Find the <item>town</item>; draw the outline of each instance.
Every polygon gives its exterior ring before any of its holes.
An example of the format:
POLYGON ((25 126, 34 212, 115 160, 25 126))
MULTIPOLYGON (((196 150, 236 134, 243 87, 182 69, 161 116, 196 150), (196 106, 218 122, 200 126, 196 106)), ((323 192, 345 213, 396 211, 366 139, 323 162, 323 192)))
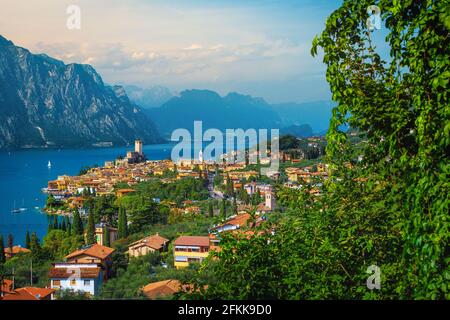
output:
POLYGON ((265 232, 276 233, 276 222, 283 214, 283 205, 276 199, 286 190, 303 190, 316 197, 321 195, 321 186, 328 176, 328 166, 321 162, 325 143, 324 138, 316 137, 304 139, 285 137, 280 155, 280 169, 265 176, 259 175, 261 164, 204 160, 201 150, 197 159, 175 163, 170 160, 147 160, 141 140, 136 140, 134 151, 129 151, 124 157, 82 170, 78 176, 63 175, 51 180, 43 190, 48 196, 45 212, 49 218, 48 232, 42 241, 33 234, 27 234, 25 247, 15 245, 12 236, 0 240, 3 264, 7 272, 0 280, 0 297, 4 300, 27 300, 117 298, 169 299, 179 293, 192 291, 186 280, 203 263, 215 259, 213 252, 220 252, 224 235, 249 238, 265 232), (136 283, 124 285, 121 279, 126 277, 139 278, 136 283), (149 267, 146 274, 140 277, 139 270, 144 266, 149 267))

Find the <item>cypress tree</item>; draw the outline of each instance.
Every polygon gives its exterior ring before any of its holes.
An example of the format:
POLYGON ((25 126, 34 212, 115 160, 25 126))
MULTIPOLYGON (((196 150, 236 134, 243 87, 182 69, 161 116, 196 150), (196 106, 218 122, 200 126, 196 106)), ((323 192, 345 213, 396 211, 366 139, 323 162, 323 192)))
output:
POLYGON ((72 233, 75 235, 82 235, 83 233, 83 224, 79 213, 78 210, 74 210, 73 215, 72 229, 72 233))
POLYGON ((87 244, 92 244, 96 243, 95 229, 95 225, 94 218, 93 210, 92 207, 89 211, 87 229, 86 233, 86 238, 87 244))
POLYGON ((123 230, 123 212, 122 207, 119 207, 118 218, 118 236, 119 238, 123 238, 124 231, 123 230))
POLYGON ((5 249, 4 246, 4 242, 3 237, 0 233, 0 265, 4 263, 6 260, 4 249, 5 249))
POLYGON ((209 201, 208 204, 208 212, 210 217, 213 217, 214 213, 213 209, 213 205, 211 201, 209 201))
POLYGON ((14 239, 12 234, 8 234, 8 246, 10 250, 11 255, 12 254, 13 248, 14 239))
POLYGON ((103 241, 104 239, 103 244, 105 246, 110 247, 110 240, 108 227, 106 225, 104 226, 103 227, 103 241))
POLYGON ((58 220, 58 218, 55 214, 53 217, 53 229, 57 229, 55 230, 59 229, 58 220))
POLYGON ((31 241, 30 248, 33 252, 37 252, 41 249, 40 245, 39 240, 35 232, 33 232, 31 237, 31 241))
POLYGON ((28 249, 30 249, 31 243, 30 234, 28 230, 27 229, 25 243, 25 247, 28 249))
POLYGON ((118 224, 118 234, 119 238, 126 238, 128 234, 127 225, 127 219, 126 212, 124 208, 120 207, 119 211, 118 224))
POLYGON ((237 214, 237 208, 236 197, 233 197, 233 204, 232 206, 233 214, 237 214))
POLYGON ((222 219, 226 218, 226 208, 225 199, 223 198, 221 203, 220 210, 220 214, 221 218, 224 218, 222 219))

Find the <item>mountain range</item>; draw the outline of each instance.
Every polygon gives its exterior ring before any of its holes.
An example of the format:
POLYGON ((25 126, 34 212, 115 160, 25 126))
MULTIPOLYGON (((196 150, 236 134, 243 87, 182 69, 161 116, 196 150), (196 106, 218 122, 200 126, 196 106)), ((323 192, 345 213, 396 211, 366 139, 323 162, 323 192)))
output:
POLYGON ((177 128, 185 128, 192 132, 194 120, 203 120, 203 129, 214 128, 222 130, 229 128, 233 129, 240 128, 244 129, 253 128, 279 128, 281 134, 292 134, 299 137, 305 137, 323 133, 327 130, 333 104, 327 101, 319 101, 307 103, 290 103, 271 105, 263 99, 232 92, 223 97, 214 91, 193 89, 182 91, 178 96, 174 96, 157 108, 145 108, 144 112, 154 120, 160 132, 165 138, 169 138, 172 131, 177 128))
POLYGON ((146 144, 162 142, 162 140, 154 124, 135 103, 131 102, 122 87, 106 85, 92 66, 81 64, 65 64, 61 61, 42 54, 33 54, 28 50, 17 46, 0 35, 0 148, 65 147, 72 147, 102 145, 125 145, 140 137, 146 144))
POLYGON ((210 128, 216 128, 223 131, 228 128, 240 128, 244 129, 253 128, 257 129, 264 128, 278 128, 281 123, 280 118, 270 105, 260 98, 254 98, 250 96, 232 93, 222 97, 216 92, 208 90, 197 90, 196 89, 182 91, 179 96, 174 97, 158 108, 146 109, 145 111, 156 123, 161 133, 164 137, 170 137, 170 133, 175 129, 180 128, 185 128, 192 132, 194 121, 199 120, 203 121, 203 130, 210 128))
POLYGON ((158 143, 170 138, 171 133, 174 129, 183 128, 193 131, 193 123, 197 120, 203 120, 203 130, 210 128, 224 129, 279 128, 281 134, 291 134, 302 137, 320 134, 327 130, 333 104, 327 101, 320 101, 300 104, 296 103, 270 104, 263 99, 232 92, 224 96, 210 90, 185 90, 178 94, 162 86, 156 86, 149 88, 140 88, 136 86, 111 86, 104 83, 101 77, 92 66, 84 64, 68 64, 43 54, 33 54, 28 50, 17 46, 0 35, 0 149, 12 148, 60 147, 111 146, 127 145, 137 138, 141 138, 146 144, 158 143))

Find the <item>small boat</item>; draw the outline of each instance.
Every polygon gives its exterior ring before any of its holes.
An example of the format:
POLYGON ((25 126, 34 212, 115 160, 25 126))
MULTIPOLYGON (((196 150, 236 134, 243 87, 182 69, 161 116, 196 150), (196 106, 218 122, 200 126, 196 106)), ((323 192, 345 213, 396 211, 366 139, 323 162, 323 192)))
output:
POLYGON ((14 200, 14 205, 12 210, 10 211, 13 213, 20 213, 21 212, 20 209, 16 208, 16 203, 14 200))
POLYGON ((28 209, 28 208, 24 206, 24 199, 22 199, 22 208, 21 206, 18 210, 21 212, 29 210, 28 209))
POLYGON ((52 166, 50 161, 48 161, 48 168, 50 169, 52 166))

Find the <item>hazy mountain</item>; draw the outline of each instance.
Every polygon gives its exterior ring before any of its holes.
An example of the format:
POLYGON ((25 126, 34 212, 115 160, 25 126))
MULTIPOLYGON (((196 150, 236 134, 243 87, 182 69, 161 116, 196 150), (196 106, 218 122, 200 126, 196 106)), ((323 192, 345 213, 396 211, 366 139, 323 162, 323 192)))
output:
POLYGON ((292 135, 298 137, 309 137, 314 135, 314 133, 310 125, 308 124, 304 124, 302 125, 293 125, 280 129, 280 135, 292 135))
POLYGON ((293 103, 273 104, 273 110, 277 112, 284 126, 308 124, 310 125, 314 133, 322 133, 328 129, 331 116, 334 105, 332 101, 314 101, 316 102, 302 103, 293 103))
POLYGON ((134 104, 128 98, 123 88, 118 86, 111 87, 104 84, 100 76, 90 65, 72 64, 67 65, 60 61, 44 55, 33 54, 0 36, 0 148, 58 146, 62 147, 75 146, 84 146, 102 143, 112 143, 117 146, 129 143, 139 137, 146 143, 154 143, 162 141, 152 121, 134 104))
POLYGON ((168 88, 160 86, 155 86, 148 88, 143 88, 131 85, 129 86, 124 86, 126 92, 130 99, 131 100, 143 108, 156 108, 161 106, 172 98, 176 94, 168 89, 168 88))
POLYGON ((230 93, 223 98, 215 92, 207 90, 188 90, 181 92, 180 96, 174 97, 164 104, 159 108, 145 110, 154 120, 162 134, 169 136, 174 129, 181 128, 185 128, 192 132, 193 128, 193 121, 198 120, 203 120, 203 130, 210 128, 216 128, 222 130, 229 128, 234 129, 240 128, 244 129, 253 128, 257 129, 262 128, 279 128, 281 124, 280 118, 270 105, 261 98, 256 98, 236 93, 230 93))

